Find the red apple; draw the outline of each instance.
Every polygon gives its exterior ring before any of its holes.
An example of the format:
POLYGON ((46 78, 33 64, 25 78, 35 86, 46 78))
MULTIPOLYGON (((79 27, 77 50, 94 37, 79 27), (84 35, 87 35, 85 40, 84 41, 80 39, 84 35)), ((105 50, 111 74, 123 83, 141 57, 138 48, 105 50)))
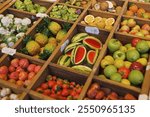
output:
POLYGON ((11 61, 11 65, 14 67, 18 67, 19 65, 19 59, 16 58, 11 61))
POLYGON ((129 69, 132 70, 138 70, 142 72, 144 71, 144 68, 142 64, 138 62, 133 62, 130 67, 129 69))
POLYGON ((41 67, 41 65, 40 67, 39 65, 35 67, 34 72, 37 73, 40 71, 41 67))
POLYGON ((150 31, 150 25, 148 24, 144 24, 141 29, 145 30, 150 31))
POLYGON ((0 79, 5 80, 7 80, 7 75, 5 74, 0 74, 0 79))
POLYGON ((34 73, 36 72, 30 72, 28 75, 28 80, 32 80, 36 74, 34 73))
POLYGON ((133 38, 131 43, 133 47, 136 47, 137 43, 142 40, 138 38, 133 38))
POLYGON ((22 71, 22 72, 19 73, 19 80, 24 81, 26 80, 28 76, 27 72, 22 71))
POLYGON ((27 69, 29 72, 33 72, 36 66, 35 64, 30 64, 27 69))
POLYGON ((126 25, 125 25, 121 27, 120 32, 127 32, 127 34, 130 30, 130 28, 126 25))
POLYGON ((28 59, 20 59, 19 63, 20 67, 25 68, 27 68, 29 66, 29 62, 28 59))
POLYGON ((20 66, 16 68, 16 72, 20 73, 20 72, 24 71, 24 68, 23 70, 20 66))
POLYGON ((18 72, 12 72, 9 76, 10 79, 18 80, 19 76, 18 72))
POLYGON ((12 66, 9 66, 8 70, 9 68, 9 72, 14 72, 16 70, 14 66, 10 65, 12 66))
POLYGON ((7 74, 8 72, 8 67, 6 66, 1 66, 0 69, 0 74, 7 74))

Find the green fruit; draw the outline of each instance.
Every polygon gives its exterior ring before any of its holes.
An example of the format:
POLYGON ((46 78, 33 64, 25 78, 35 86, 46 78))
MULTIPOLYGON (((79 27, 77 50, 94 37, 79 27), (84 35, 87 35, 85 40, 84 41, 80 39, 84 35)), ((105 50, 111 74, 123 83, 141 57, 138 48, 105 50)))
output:
POLYGON ((62 66, 62 65, 68 67, 70 66, 71 62, 71 61, 70 57, 66 55, 62 55, 59 59, 57 63, 58 64, 62 66))
POLYGON ((117 68, 113 65, 111 65, 107 66, 104 70, 104 75, 109 78, 111 77, 111 75, 117 72, 117 68))
POLYGON ((37 12, 40 13, 45 13, 47 10, 47 8, 43 6, 41 6, 39 7, 37 12))
POLYGON ((131 62, 134 62, 140 58, 140 55, 138 51, 136 50, 128 50, 126 54, 127 60, 131 62))
POLYGON ((89 74, 92 70, 92 69, 86 66, 82 65, 78 65, 71 67, 76 70, 82 72, 80 73, 84 73, 89 74))
POLYGON ((128 78, 130 82, 134 85, 136 85, 136 86, 141 84, 143 81, 144 77, 142 73, 143 72, 141 72, 137 70, 132 70, 134 71, 131 71, 128 78))
POLYGON ((52 21, 48 26, 48 28, 55 36, 61 29, 60 23, 59 25, 57 22, 56 22, 52 21))
POLYGON ((87 57, 87 62, 92 65, 95 63, 98 56, 98 50, 94 51, 95 50, 90 50, 89 52, 88 50, 87 57))
POLYGON ((119 73, 115 73, 111 75, 110 79, 117 82, 121 82, 122 78, 122 77, 119 73))
POLYGON ((147 42, 143 40, 141 41, 139 41, 136 46, 136 49, 141 53, 145 53, 149 51, 149 46, 147 42))
POLYGON ((121 46, 119 50, 123 52, 127 52, 127 48, 125 46, 121 46))
POLYGON ((69 52, 69 51, 74 49, 76 46, 81 45, 81 43, 72 43, 70 44, 66 47, 64 51, 65 53, 69 52))
POLYGON ((141 54, 141 58, 145 58, 148 59, 149 54, 147 53, 143 53, 145 54, 141 54))
POLYGON ((57 42, 59 43, 63 40, 67 33, 67 31, 65 30, 61 30, 57 33, 56 38, 57 42))
POLYGON ((113 53, 114 52, 118 50, 119 50, 119 49, 121 46, 122 45, 120 41, 116 39, 111 39, 108 43, 108 47, 109 51, 113 53))
POLYGON ((116 59, 120 59, 125 60, 125 56, 126 57, 124 52, 123 52, 119 50, 115 52, 114 51, 113 58, 116 59))
POLYGON ((26 44, 26 48, 29 54, 31 55, 35 55, 39 53, 40 51, 40 45, 35 41, 30 41, 26 44))
POLYGON ((86 37, 89 35, 86 33, 79 33, 77 34, 73 37, 71 41, 72 41, 72 43, 80 42, 81 41, 86 37))
POLYGON ((41 47, 45 46, 48 42, 48 37, 41 33, 37 33, 35 36, 35 40, 38 44, 39 42, 39 44, 41 47))
POLYGON ((124 46, 128 49, 133 46, 131 44, 127 44, 124 46))
POLYGON ((56 46, 50 43, 49 43, 45 45, 44 50, 49 51, 49 53, 51 53, 55 50, 56 46))

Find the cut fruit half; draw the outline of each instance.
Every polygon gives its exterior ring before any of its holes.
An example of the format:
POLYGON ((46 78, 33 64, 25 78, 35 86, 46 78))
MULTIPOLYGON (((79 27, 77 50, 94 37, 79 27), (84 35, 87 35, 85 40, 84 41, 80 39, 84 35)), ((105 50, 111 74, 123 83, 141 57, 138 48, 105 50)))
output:
POLYGON ((115 19, 113 18, 108 18, 107 20, 106 18, 105 24, 108 25, 113 25, 115 23, 115 19))
POLYGON ((93 23, 95 19, 93 15, 87 15, 84 19, 84 20, 87 24, 92 23, 93 23))
POLYGON ((90 50, 87 54, 87 62, 92 65, 95 63, 98 56, 98 50, 94 51, 95 50, 90 50))

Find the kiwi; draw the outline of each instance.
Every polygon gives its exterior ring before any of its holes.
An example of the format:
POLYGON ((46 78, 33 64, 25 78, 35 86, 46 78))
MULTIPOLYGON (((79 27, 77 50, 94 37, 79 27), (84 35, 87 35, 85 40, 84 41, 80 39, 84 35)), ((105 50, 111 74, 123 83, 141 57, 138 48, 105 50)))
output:
POLYGON ((109 7, 108 3, 107 2, 104 2, 100 3, 100 9, 103 11, 107 11, 109 7))

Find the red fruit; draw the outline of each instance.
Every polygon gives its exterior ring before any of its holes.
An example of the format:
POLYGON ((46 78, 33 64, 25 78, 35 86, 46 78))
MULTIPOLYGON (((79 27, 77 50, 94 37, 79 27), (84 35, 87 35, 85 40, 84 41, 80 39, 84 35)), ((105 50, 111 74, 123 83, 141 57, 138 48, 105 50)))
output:
POLYGON ((141 29, 145 30, 150 31, 150 25, 148 24, 144 24, 141 29))
POLYGON ((28 75, 28 80, 32 80, 36 74, 34 72, 30 72, 28 75))
POLYGON ((133 38, 131 43, 133 47, 136 47, 137 43, 142 40, 138 38, 133 38))
POLYGON ((49 96, 51 93, 50 89, 47 89, 43 91, 43 94, 49 96))
POLYGON ((9 66, 8 70, 9 68, 9 72, 14 72, 15 71, 15 67, 11 65, 12 66, 9 66))
POLYGON ((69 87, 69 85, 67 84, 63 84, 62 87, 64 89, 68 89, 69 87))
POLYGON ((17 72, 12 72, 9 76, 10 79, 18 80, 19 78, 19 73, 17 72))
POLYGON ((16 68, 16 72, 18 72, 19 73, 24 71, 24 68, 23 70, 20 66, 16 68))
POLYGON ((76 89, 76 91, 79 95, 80 94, 82 90, 81 86, 80 88, 76 89))
POLYGON ((103 91, 98 91, 95 97, 96 100, 100 100, 104 98, 105 94, 103 91))
POLYGON ((18 67, 19 65, 19 59, 16 58, 11 61, 11 65, 14 67, 18 67))
POLYGON ((63 91, 58 91, 57 94, 59 96, 61 96, 62 92, 63 91))
POLYGON ((7 80, 7 75, 5 74, 0 74, 0 79, 5 80, 7 80))
POLYGON ((16 85, 20 86, 24 86, 24 82, 22 80, 18 80, 16 83, 16 85))
POLYGON ((61 86, 56 84, 52 87, 52 91, 53 90, 56 92, 61 91, 61 86))
POLYGON ((35 90, 36 91, 40 93, 43 93, 43 89, 40 87, 35 90))
POLYGON ((129 72, 130 74, 130 70, 129 69, 125 67, 121 67, 120 69, 119 67, 118 73, 120 73, 123 79, 124 78, 128 78, 129 72))
POLYGON ((36 66, 35 64, 30 64, 27 69, 29 72, 34 72, 34 70, 36 66))
POLYGON ((54 86, 55 86, 56 82, 55 84, 55 81, 50 81, 52 80, 48 81, 48 85, 50 89, 51 88, 54 86))
POLYGON ((19 80, 23 81, 27 80, 28 75, 27 72, 22 71, 22 72, 19 73, 19 80))
POLYGON ((48 84, 46 83, 42 83, 40 87, 44 90, 48 89, 48 84))
POLYGON ((63 89, 62 92, 62 96, 67 97, 69 95, 69 91, 67 89, 63 89))
POLYGON ((111 92, 111 94, 110 95, 116 98, 118 98, 118 94, 115 92, 111 92))
POLYGON ((36 66, 34 70, 35 73, 38 73, 40 71, 41 67, 42 66, 36 66))
POLYGON ((0 74, 7 74, 8 72, 8 67, 6 66, 1 66, 0 69, 0 74))
POLYGON ((130 70, 138 70, 142 72, 144 72, 144 68, 142 64, 138 62, 133 62, 130 67, 130 70))
POLYGON ((27 68, 29 66, 29 62, 28 59, 20 59, 19 64, 19 66, 23 68, 27 68))
POLYGON ((73 91, 69 94, 73 97, 77 95, 78 94, 74 91, 73 91))
POLYGON ((57 80, 57 84, 61 86, 63 85, 63 81, 61 80, 57 80))

